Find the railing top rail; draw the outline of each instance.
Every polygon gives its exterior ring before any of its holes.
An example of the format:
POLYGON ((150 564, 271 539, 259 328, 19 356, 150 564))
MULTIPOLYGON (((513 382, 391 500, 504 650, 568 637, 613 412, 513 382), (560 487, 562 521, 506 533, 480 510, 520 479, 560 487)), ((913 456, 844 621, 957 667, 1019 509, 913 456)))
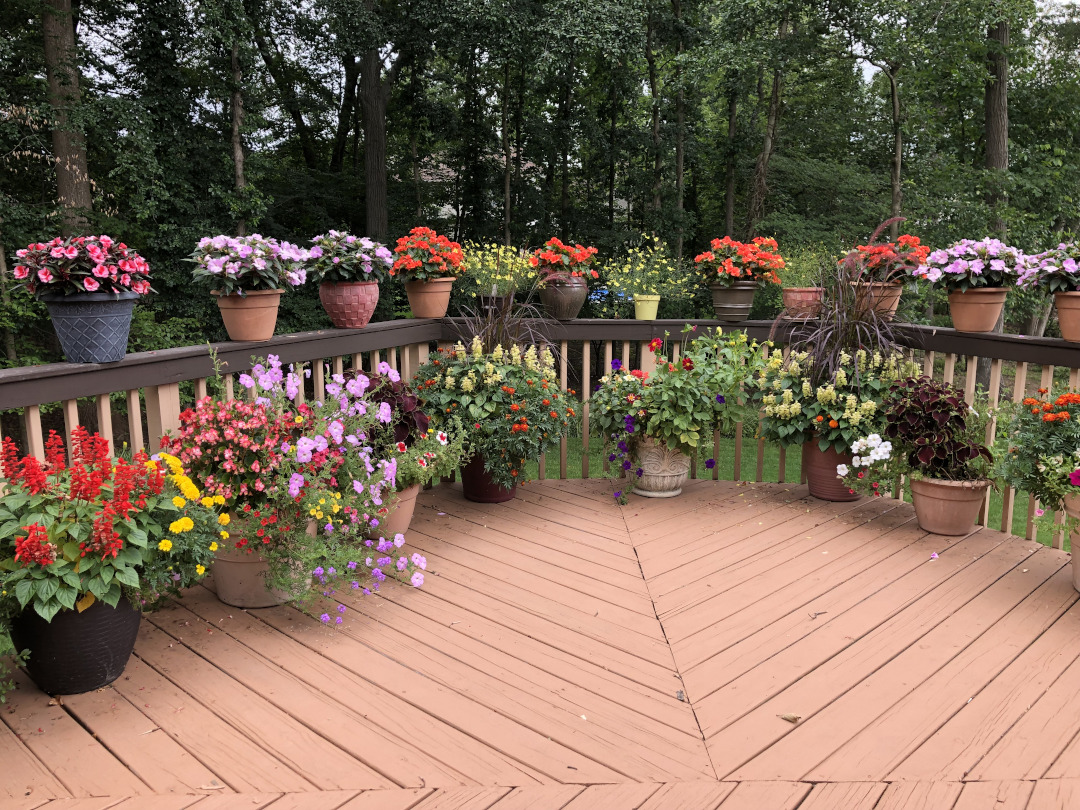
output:
MULTIPOLYGON (((408 319, 370 324, 363 329, 347 330, 331 329, 277 336, 263 343, 227 342, 132 354, 115 364, 53 364, 0 370, 0 410, 185 381, 214 375, 212 350, 224 370, 235 372, 250 369, 253 358, 274 354, 287 363, 374 351, 423 342, 457 340, 462 319, 408 319)), ((1056 339, 1009 335, 959 333, 949 328, 904 324, 897 324, 897 333, 906 346, 922 350, 1076 368, 1080 368, 1080 345, 1056 339)), ((545 321, 537 325, 538 331, 551 341, 647 341, 667 335, 678 340, 686 323, 701 330, 718 326, 747 332, 752 339, 767 340, 774 325, 773 321, 748 321, 732 324, 711 320, 676 319, 648 321, 600 319, 581 319, 564 322, 545 321)), ((780 322, 776 336, 780 342, 786 339, 791 323, 780 322)))

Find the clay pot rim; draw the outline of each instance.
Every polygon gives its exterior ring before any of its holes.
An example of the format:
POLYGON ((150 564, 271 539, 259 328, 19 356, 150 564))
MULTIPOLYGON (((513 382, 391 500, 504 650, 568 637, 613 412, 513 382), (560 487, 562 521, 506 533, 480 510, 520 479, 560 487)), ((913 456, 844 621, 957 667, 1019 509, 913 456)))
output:
POLYGON ((219 290, 211 290, 210 295, 223 298, 244 298, 252 296, 275 295, 284 295, 285 289, 259 289, 257 290, 239 290, 229 293, 219 290))

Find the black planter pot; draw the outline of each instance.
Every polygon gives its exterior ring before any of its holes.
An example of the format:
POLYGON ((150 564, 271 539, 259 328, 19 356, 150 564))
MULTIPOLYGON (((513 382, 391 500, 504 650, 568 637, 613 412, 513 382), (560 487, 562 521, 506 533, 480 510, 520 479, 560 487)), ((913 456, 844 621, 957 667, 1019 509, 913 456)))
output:
POLYGON ((30 649, 30 655, 26 665, 27 673, 41 690, 49 694, 79 694, 102 687, 116 680, 123 671, 133 650, 142 614, 125 599, 121 599, 115 609, 98 600, 81 613, 74 610, 59 612, 51 622, 46 622, 32 609, 26 609, 10 621, 10 636, 16 650, 30 649))
POLYGON ((508 501, 514 498, 516 493, 516 485, 508 489, 495 484, 485 468, 483 456, 475 455, 461 468, 460 473, 464 497, 468 500, 481 503, 500 503, 508 501))
POLYGON ((129 290, 115 294, 98 292, 67 295, 52 293, 40 294, 40 300, 47 305, 53 326, 68 361, 74 363, 106 363, 121 361, 126 353, 133 308, 139 295, 129 290))

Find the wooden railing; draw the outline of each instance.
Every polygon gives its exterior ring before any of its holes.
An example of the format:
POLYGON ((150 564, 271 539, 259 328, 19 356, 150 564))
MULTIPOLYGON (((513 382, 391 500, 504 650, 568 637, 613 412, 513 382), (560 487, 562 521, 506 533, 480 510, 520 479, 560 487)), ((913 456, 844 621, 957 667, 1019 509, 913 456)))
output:
MULTIPOLYGON (((0 429, 15 438, 26 451, 43 458, 45 436, 50 428, 68 434, 77 423, 95 429, 117 446, 156 448, 161 435, 177 427, 180 411, 208 392, 231 398, 237 389, 234 376, 251 368, 254 360, 274 353, 285 363, 305 363, 312 373, 300 397, 323 399, 327 375, 353 369, 371 370, 384 360, 409 379, 436 346, 448 346, 460 337, 464 324, 456 319, 383 321, 359 330, 327 330, 279 336, 262 343, 223 343, 128 355, 120 363, 105 365, 58 364, 0 370, 0 429)), ((969 335, 942 328, 906 325, 897 330, 911 357, 932 377, 961 386, 973 402, 980 357, 988 361, 987 392, 993 405, 1006 398, 1016 401, 1054 382, 1080 388, 1080 344, 1010 335, 969 335)), ((650 368, 653 358, 645 345, 655 337, 667 338, 676 355, 681 351, 685 321, 579 320, 535 324, 556 349, 561 387, 576 390, 583 403, 580 410, 581 466, 571 470, 567 436, 562 437, 558 458, 541 459, 539 477, 588 477, 600 472, 591 467, 589 453, 602 440, 590 434, 589 395, 598 379, 618 357, 626 368, 650 368)), ((713 457, 719 456, 723 440, 731 450, 730 478, 763 481, 767 467, 776 461, 776 479, 782 482, 800 474, 790 467, 787 453, 737 429, 733 437, 713 436, 713 457), (752 443, 751 458, 746 458, 747 437, 752 443)), ((1006 489, 1001 494, 1001 530, 1011 531, 1016 510, 1026 510, 1025 535, 1034 539, 1036 502, 1006 489)), ((749 321, 735 326, 702 320, 688 322, 701 330, 718 326, 745 330, 752 339, 766 340, 774 323, 749 321)), ((720 465, 707 472, 694 461, 691 474, 719 478, 720 465)), ((981 516, 982 525, 990 525, 990 499, 981 516)), ((1060 548, 1062 532, 1054 532, 1049 542, 1060 548)), ((778 344, 786 337, 785 323, 776 330, 778 344)))

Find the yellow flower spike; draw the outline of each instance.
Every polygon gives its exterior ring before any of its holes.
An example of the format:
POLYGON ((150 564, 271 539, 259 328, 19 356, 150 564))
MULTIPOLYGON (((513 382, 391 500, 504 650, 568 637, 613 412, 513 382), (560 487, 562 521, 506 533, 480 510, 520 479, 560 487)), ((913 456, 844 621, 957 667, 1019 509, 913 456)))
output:
POLYGON ((187 502, 184 498, 179 496, 172 497, 172 504, 178 508, 182 508, 186 506, 187 502))

